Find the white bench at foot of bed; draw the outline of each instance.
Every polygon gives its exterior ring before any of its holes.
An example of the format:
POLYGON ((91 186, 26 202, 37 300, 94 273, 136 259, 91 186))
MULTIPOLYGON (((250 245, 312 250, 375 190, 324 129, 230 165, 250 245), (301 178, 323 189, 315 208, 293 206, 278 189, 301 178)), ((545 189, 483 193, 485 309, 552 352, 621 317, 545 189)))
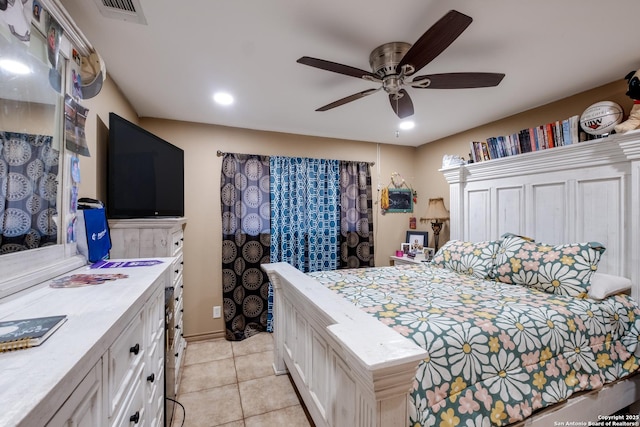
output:
POLYGON ((287 263, 274 263, 261 266, 267 273, 274 289, 274 369, 277 374, 290 374, 316 426, 405 427, 409 426, 407 401, 419 362, 427 356, 426 351, 350 303, 287 263))

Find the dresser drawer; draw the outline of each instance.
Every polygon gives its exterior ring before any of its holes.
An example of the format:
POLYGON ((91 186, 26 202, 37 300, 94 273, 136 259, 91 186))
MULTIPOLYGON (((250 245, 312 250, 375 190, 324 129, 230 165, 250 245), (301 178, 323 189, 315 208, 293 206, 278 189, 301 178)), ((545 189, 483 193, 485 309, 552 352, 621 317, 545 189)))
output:
POLYGON ((115 412, 115 416, 110 417, 110 427, 117 427, 144 426, 146 417, 145 401, 144 396, 143 371, 141 367, 135 372, 134 381, 120 408, 115 412))
POLYGON ((171 279, 172 287, 173 285, 177 292, 178 284, 182 285, 182 276, 184 263, 183 261, 183 257, 182 253, 179 253, 172 264, 170 272, 171 272, 171 279))
POLYGON ((146 329, 145 336, 147 340, 147 347, 156 341, 162 341, 162 335, 164 331, 165 314, 164 309, 164 300, 165 296, 164 291, 164 283, 162 287, 158 286, 158 291, 152 298, 153 304, 149 304, 146 313, 147 318, 146 321, 146 329))
POLYGON ((107 367, 108 385, 107 400, 109 407, 109 417, 112 417, 117 408, 120 407, 123 401, 126 397, 127 390, 131 390, 132 382, 137 381, 136 375, 142 375, 142 369, 144 365, 145 350, 144 329, 143 313, 139 312, 134 319, 112 346, 108 349, 108 369, 107 367))
POLYGON ((183 229, 181 228, 171 233, 172 244, 171 245, 172 255, 175 256, 182 250, 184 240, 183 229))

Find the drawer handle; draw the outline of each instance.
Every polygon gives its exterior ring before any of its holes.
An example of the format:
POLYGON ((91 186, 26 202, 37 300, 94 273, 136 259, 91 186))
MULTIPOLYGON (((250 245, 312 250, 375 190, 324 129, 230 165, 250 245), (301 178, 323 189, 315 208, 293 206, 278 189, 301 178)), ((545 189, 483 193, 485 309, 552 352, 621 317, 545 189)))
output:
POLYGON ((179 353, 175 353, 175 357, 178 357, 179 355, 179 353))
POLYGON ((130 422, 132 422, 136 424, 139 422, 140 416, 139 411, 136 411, 136 413, 134 415, 130 416, 130 422))
POLYGON ((155 376, 153 372, 152 374, 147 377, 147 381, 151 383, 153 383, 155 379, 155 376))
POLYGON ((176 241, 175 244, 175 246, 179 246, 180 242, 178 241, 176 241))
POLYGON ((175 328, 175 329, 179 330, 180 329, 180 325, 176 325, 175 328))
POLYGON ((130 347, 130 353, 132 353, 137 356, 140 350, 140 346, 138 343, 134 345, 136 346, 130 347))
POLYGON ((177 275, 179 273, 179 269, 175 269, 177 270, 174 270, 177 275))
POLYGON ((179 301, 179 297, 177 297, 176 296, 175 301, 179 301))

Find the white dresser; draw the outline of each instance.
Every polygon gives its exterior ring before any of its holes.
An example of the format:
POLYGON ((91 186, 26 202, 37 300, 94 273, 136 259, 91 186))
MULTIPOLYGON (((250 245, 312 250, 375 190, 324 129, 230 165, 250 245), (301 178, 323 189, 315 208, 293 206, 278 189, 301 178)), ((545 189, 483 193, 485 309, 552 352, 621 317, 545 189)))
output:
POLYGON ((128 276, 96 285, 71 288, 51 288, 48 280, 26 294, 4 299, 0 305, 0 320, 12 320, 65 314, 68 320, 40 346, 0 354, 0 426, 127 426, 140 425, 158 427, 164 426, 164 290, 173 258, 158 258, 161 263, 152 266, 119 268, 91 269, 87 266, 64 274, 124 274, 128 276))
POLYGON ((184 310, 183 299, 184 282, 183 277, 183 260, 184 228, 186 224, 186 217, 178 218, 110 219, 109 223, 112 246, 110 253, 111 258, 139 258, 176 257, 170 271, 171 278, 168 285, 174 287, 174 323, 175 327, 172 354, 175 359, 175 391, 177 396, 186 344, 183 334, 183 314, 184 310))

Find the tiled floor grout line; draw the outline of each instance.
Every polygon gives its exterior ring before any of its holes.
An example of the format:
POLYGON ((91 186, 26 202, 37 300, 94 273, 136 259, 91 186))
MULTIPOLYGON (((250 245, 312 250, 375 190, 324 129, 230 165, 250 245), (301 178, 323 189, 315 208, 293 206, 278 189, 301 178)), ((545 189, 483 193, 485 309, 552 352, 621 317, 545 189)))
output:
POLYGON ((240 382, 238 376, 238 371, 236 361, 236 357, 233 344, 231 346, 232 356, 234 367, 235 376, 236 380, 235 384, 237 388, 240 402, 240 408, 242 416, 241 420, 244 426, 245 422, 244 421, 246 417, 245 416, 245 410, 243 406, 242 394, 240 392, 240 382))

